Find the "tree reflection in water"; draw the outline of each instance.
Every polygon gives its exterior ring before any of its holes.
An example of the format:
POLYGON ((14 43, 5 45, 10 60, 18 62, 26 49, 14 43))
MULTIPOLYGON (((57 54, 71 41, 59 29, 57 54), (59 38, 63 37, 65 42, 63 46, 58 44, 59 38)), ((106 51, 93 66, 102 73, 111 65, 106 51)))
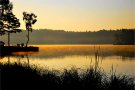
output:
MULTIPOLYGON (((15 58, 14 59, 18 61, 13 63, 16 63, 20 65, 24 65, 23 64, 22 60, 25 59, 26 63, 25 61, 25 65, 27 65, 27 67, 30 67, 30 61, 29 56, 35 54, 37 54, 37 52, 16 52, 18 53, 13 53, 9 55, 2 56, 1 55, 0 60, 4 60, 2 59, 7 58, 7 62, 4 63, 11 64, 12 64, 12 62, 11 58, 15 58)), ((3 61, 0 62, 1 64, 2 62, 3 61)))

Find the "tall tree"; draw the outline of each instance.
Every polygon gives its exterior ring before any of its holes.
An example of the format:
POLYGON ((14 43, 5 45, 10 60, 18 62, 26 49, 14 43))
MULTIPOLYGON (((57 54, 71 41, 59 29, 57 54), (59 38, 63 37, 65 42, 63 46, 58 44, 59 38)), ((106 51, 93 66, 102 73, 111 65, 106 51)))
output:
POLYGON ((10 46, 10 33, 14 33, 21 32, 21 30, 20 29, 16 29, 20 27, 20 25, 19 18, 18 20, 14 14, 13 15, 12 9, 13 11, 13 6, 12 2, 11 2, 8 0, 0 0, 0 34, 2 35, 6 33, 8 34, 8 46, 10 46))
POLYGON ((32 25, 36 23, 37 22, 37 18, 36 20, 37 16, 33 13, 31 13, 23 12, 23 20, 25 21, 26 27, 27 32, 28 30, 27 39, 26 46, 27 48, 30 38, 30 32, 29 34, 30 30, 32 33, 33 28, 32 30, 32 25))

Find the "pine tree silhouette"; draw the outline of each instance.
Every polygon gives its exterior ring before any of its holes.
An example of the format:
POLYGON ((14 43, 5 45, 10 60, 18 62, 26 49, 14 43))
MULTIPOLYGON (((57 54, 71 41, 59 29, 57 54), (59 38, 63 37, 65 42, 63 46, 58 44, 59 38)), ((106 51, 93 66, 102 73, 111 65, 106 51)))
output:
POLYGON ((13 11, 13 6, 12 2, 11 2, 8 0, 0 0, 0 35, 3 35, 7 33, 8 35, 8 46, 10 46, 10 33, 14 33, 21 32, 21 30, 20 29, 16 29, 20 27, 20 25, 19 18, 18 20, 14 14, 13 15, 12 9, 13 11))

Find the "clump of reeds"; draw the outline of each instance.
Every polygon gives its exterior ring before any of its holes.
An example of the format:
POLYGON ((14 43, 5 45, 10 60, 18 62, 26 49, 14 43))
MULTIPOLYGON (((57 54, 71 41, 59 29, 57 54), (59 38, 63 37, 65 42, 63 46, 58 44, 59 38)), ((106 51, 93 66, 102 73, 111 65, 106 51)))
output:
POLYGON ((35 67, 31 68, 26 65, 27 66, 23 66, 18 64, 4 64, 6 65, 0 64, 1 72, 1 82, 2 90, 30 90, 37 89, 35 90, 56 89, 73 89, 92 90, 135 90, 135 88, 134 77, 130 77, 123 75, 117 75, 113 73, 112 75, 108 76, 105 74, 100 70, 96 70, 92 67, 91 67, 84 72, 80 74, 77 69, 65 70, 63 73, 59 74, 55 71, 44 70, 41 75, 40 70, 39 70, 35 67))

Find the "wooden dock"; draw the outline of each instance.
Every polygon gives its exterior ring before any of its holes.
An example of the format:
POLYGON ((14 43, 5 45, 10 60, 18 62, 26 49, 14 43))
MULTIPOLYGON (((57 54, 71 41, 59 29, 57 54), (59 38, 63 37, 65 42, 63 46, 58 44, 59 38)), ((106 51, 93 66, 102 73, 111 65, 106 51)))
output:
POLYGON ((0 46, 0 55, 4 55, 13 53, 14 52, 38 52, 39 51, 39 47, 35 47, 31 46, 27 47, 23 47, 11 46, 0 46))

